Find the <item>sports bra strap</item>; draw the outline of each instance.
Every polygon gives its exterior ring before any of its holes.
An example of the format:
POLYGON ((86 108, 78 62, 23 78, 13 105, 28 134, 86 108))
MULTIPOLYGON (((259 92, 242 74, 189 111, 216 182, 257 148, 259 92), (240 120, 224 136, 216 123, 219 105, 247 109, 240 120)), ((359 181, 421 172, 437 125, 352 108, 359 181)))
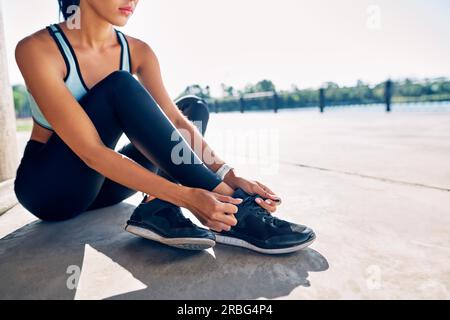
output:
POLYGON ((117 30, 116 31, 117 35, 122 48, 121 62, 120 69, 123 70, 127 71, 131 73, 132 68, 130 51, 128 42, 125 36, 121 31, 117 30))
MULTIPOLYGON (((63 33, 62 33, 58 25, 53 24, 47 27, 47 28, 52 36, 56 42, 63 56, 66 63, 68 69, 67 76, 68 77, 71 70, 77 70, 77 61, 74 55, 73 49, 63 33)), ((120 70, 124 70, 130 72, 130 74, 132 70, 130 48, 128 42, 125 36, 120 30, 114 29, 116 32, 118 40, 121 46, 121 55, 120 70)))
POLYGON ((67 69, 67 74, 66 78, 68 78, 72 70, 75 71, 77 67, 75 57, 73 56, 70 44, 65 40, 65 36, 61 33, 59 29, 56 25, 53 24, 47 27, 56 43, 63 56, 64 59, 68 70, 67 69))

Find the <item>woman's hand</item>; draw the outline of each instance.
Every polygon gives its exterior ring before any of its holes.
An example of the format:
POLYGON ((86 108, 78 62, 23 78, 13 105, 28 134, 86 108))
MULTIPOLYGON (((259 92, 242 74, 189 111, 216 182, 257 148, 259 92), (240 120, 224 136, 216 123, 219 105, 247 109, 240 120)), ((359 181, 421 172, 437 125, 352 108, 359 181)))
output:
POLYGON ((271 189, 260 182, 246 179, 241 177, 236 176, 234 171, 230 170, 224 178, 224 182, 228 184, 232 189, 241 188, 246 192, 253 195, 257 194, 263 198, 257 197, 255 200, 260 206, 272 213, 276 211, 277 207, 281 202, 281 200, 271 189))
POLYGON ((237 224, 237 220, 234 215, 238 210, 236 205, 241 203, 243 199, 238 199, 201 189, 195 188, 188 189, 188 202, 186 206, 199 220, 204 225, 215 231, 220 232, 224 230, 228 231, 237 224))

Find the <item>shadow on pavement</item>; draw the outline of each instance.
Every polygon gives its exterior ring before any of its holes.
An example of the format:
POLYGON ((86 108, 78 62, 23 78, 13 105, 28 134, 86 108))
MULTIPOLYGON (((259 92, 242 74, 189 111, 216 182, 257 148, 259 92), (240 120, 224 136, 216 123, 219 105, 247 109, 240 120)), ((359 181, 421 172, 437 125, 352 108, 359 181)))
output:
MULTIPOLYGON (((199 252, 183 250, 169 247, 137 237, 123 230, 126 221, 134 209, 132 205, 123 202, 114 206, 87 212, 74 219, 56 223, 37 221, 22 228, 0 240, 0 299, 74 299, 76 290, 69 290, 66 284, 70 274, 65 273, 70 265, 82 267, 84 252, 86 244, 110 258, 132 274, 137 279, 146 285, 146 289, 113 296, 109 299, 240 299, 275 298, 287 295, 298 286, 311 286, 308 280, 309 272, 320 272, 328 269, 328 262, 321 254, 309 248, 292 254, 277 256, 267 256, 244 249, 218 245, 213 248, 215 257, 210 252, 204 251, 199 252)), ((113 275, 110 281, 114 281, 113 275)))

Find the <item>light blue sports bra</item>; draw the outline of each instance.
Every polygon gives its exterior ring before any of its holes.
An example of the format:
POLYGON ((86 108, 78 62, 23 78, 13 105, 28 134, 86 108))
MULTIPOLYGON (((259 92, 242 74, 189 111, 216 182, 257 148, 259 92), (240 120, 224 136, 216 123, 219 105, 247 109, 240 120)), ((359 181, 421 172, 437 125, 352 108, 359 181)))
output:
MULTIPOLYGON (((80 71, 80 67, 74 51, 63 31, 57 24, 53 24, 47 27, 47 29, 55 41, 65 61, 67 72, 66 76, 64 80, 65 84, 74 97, 78 102, 89 90, 84 81, 80 71)), ((131 72, 131 56, 129 46, 126 38, 123 33, 115 29, 118 40, 121 46, 121 53, 120 70, 131 72)), ((28 92, 30 107, 33 119, 40 125, 50 130, 54 131, 53 129, 44 116, 30 92, 28 92)))

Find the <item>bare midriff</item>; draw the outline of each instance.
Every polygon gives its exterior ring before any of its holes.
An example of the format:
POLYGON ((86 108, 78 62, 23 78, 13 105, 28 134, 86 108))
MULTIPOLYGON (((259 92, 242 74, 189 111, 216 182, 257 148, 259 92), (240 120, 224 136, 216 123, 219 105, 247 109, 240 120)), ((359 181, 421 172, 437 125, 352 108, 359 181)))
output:
POLYGON ((39 125, 33 120, 33 125, 31 134, 30 139, 31 140, 40 141, 38 142, 46 143, 53 133, 53 131, 47 129, 39 125))

